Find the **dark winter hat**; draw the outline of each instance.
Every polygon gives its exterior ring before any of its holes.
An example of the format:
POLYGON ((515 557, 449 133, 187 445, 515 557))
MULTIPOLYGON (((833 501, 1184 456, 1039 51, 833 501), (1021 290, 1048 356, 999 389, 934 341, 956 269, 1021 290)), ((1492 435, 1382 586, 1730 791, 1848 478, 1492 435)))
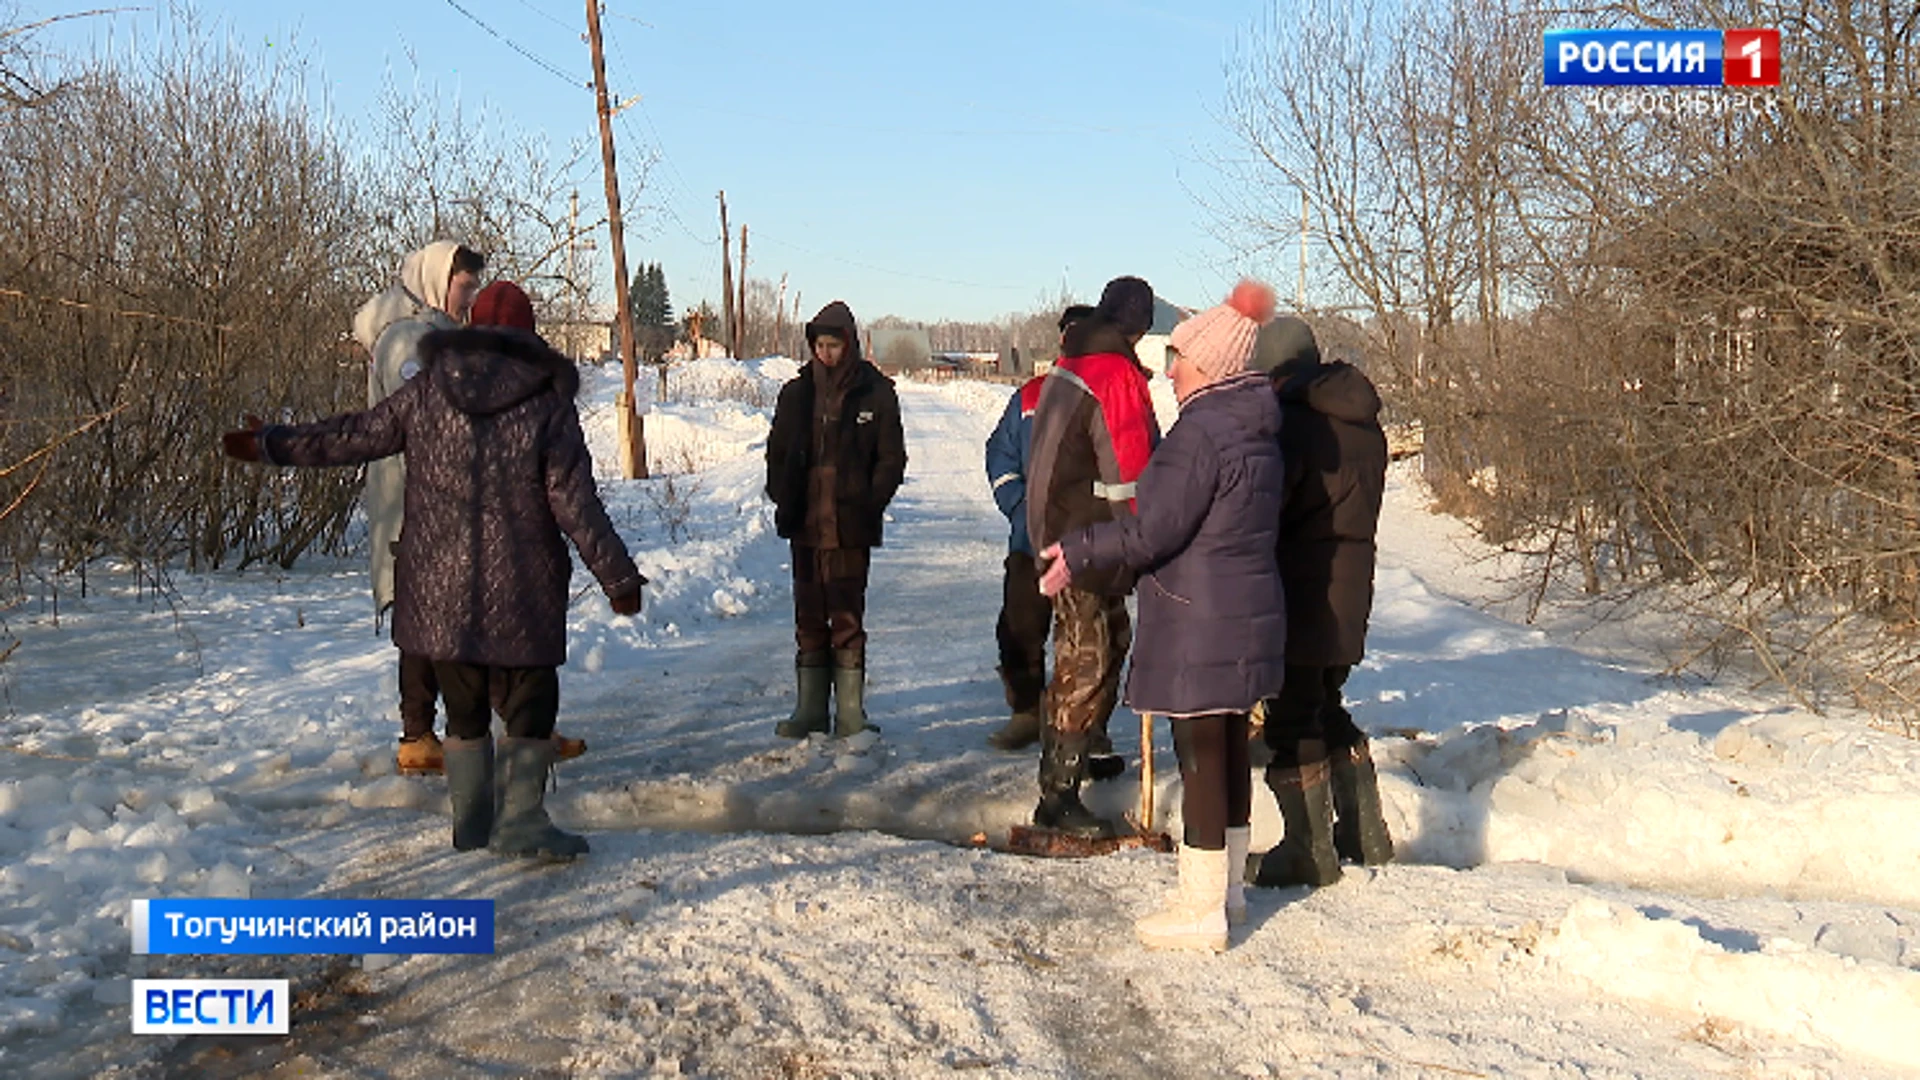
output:
POLYGON ((1266 373, 1275 378, 1286 378, 1321 365, 1321 356, 1311 328, 1302 320, 1291 315, 1276 319, 1262 327, 1256 340, 1254 354, 1248 365, 1249 369, 1266 373))
POLYGON ((530 299, 522 289, 510 281, 500 280, 488 285, 479 292, 474 301, 469 319, 471 326, 494 326, 516 328, 530 333, 535 331, 535 318, 530 299))
POLYGON ((1092 305, 1082 304, 1073 304, 1064 309, 1058 320, 1058 328, 1064 332, 1070 325, 1090 317, 1096 313, 1097 308, 1092 305))
POLYGON ((1124 276, 1111 280, 1105 287, 1096 309, 1097 313, 1110 321, 1126 336, 1145 334, 1151 328, 1154 317, 1154 296, 1150 285, 1143 278, 1124 276))

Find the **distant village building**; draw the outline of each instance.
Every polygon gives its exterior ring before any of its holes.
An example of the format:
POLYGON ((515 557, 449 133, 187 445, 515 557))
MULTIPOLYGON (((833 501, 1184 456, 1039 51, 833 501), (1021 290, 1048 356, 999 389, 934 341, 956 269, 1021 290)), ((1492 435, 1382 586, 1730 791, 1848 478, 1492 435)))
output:
POLYGON ((603 363, 618 360, 617 338, 613 320, 587 317, 576 320, 554 319, 541 321, 538 328, 541 336, 556 350, 579 363, 603 363))
POLYGON ((684 339, 677 341, 665 354, 665 359, 669 362, 680 362, 701 359, 725 358, 726 352, 723 343, 702 336, 696 343, 690 343, 684 339))

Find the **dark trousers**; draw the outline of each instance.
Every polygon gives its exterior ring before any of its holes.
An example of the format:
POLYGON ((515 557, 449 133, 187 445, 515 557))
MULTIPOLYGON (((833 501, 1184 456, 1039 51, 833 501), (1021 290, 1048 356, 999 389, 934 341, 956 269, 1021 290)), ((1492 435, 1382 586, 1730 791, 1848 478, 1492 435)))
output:
POLYGON ((403 725, 402 739, 408 741, 430 736, 434 733, 436 701, 440 697, 441 688, 434 669, 434 662, 423 656, 401 650, 399 662, 399 674, 400 708, 403 725))
POLYGON ((1251 806, 1251 779, 1248 753, 1249 721, 1248 713, 1219 713, 1172 720, 1174 745, 1182 779, 1183 796, 1182 805, 1183 841, 1187 846, 1207 850, 1224 850, 1226 829, 1249 825, 1251 806))
POLYGON ((1343 705, 1343 687, 1351 671, 1350 664, 1323 667, 1288 664, 1283 688, 1279 696, 1267 700, 1263 738, 1274 754, 1274 765, 1285 768, 1309 765, 1325 760, 1329 749, 1351 749, 1364 737, 1343 705))
POLYGON ((1033 554, 1017 551, 1008 553, 1004 563, 1003 602, 996 626, 1000 668, 1010 708, 1016 712, 1031 712, 1039 708, 1046 685, 1046 647, 1053 618, 1053 604, 1038 589, 1039 572, 1033 554))
POLYGON ((1068 585, 1053 600, 1054 668, 1048 690, 1048 723, 1058 731, 1074 735, 1095 731, 1104 733, 1118 698, 1121 671, 1131 644, 1131 625, 1124 598, 1083 591, 1068 585))
POLYGON ((433 666, 438 677, 447 713, 447 732, 450 737, 465 739, 485 738, 491 731, 491 712, 498 711, 508 736, 517 738, 550 739, 556 726, 559 694, 557 667, 497 667, 436 660, 433 666))
POLYGON ((791 545, 796 647, 801 654, 850 649, 863 657, 866 640, 864 617, 870 562, 870 548, 814 548, 795 543, 791 545))

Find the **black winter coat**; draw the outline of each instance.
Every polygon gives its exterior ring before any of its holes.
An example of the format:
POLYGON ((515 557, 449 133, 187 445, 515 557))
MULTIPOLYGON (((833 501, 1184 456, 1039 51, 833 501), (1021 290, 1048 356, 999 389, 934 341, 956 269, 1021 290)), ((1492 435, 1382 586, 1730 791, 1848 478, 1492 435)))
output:
POLYGON ((1127 703, 1137 710, 1181 716, 1247 711, 1262 698, 1278 695, 1284 681, 1289 629, 1276 549, 1285 483, 1279 440, 1280 408, 1264 375, 1250 374, 1227 379, 1193 395, 1182 406, 1180 418, 1153 453, 1138 481, 1138 514, 1075 532, 1062 540, 1062 552, 1077 581, 1084 571, 1121 565, 1143 573, 1136 590, 1139 618, 1126 691, 1127 703))
MULTIPOLYGON (((884 512, 903 480, 907 461, 899 403, 892 381, 860 357, 852 345, 842 364, 853 364, 838 426, 822 434, 835 466, 834 495, 839 547, 868 548, 882 546, 884 512)), ((766 495, 775 505, 775 526, 780 538, 804 537, 808 512, 808 479, 814 456, 815 364, 809 363, 780 390, 766 450, 766 495)))
POLYGON ((1387 442, 1378 418, 1383 403, 1372 383, 1355 367, 1338 361, 1310 369, 1283 380, 1276 388, 1283 412, 1281 443, 1286 464, 1287 496, 1281 522, 1279 557, 1288 600, 1288 663, 1323 667, 1355 664, 1362 658, 1372 599, 1376 553, 1375 538, 1389 460, 1387 442))
POLYGON ((397 557, 393 639, 399 649, 437 660, 506 667, 556 667, 566 660, 566 616, 572 567, 565 541, 569 537, 610 598, 645 584, 599 499, 574 397, 580 383, 573 363, 533 335, 500 328, 439 330, 422 337, 417 351, 424 370, 374 408, 305 425, 268 427, 259 434, 263 457, 276 465, 347 466, 406 452, 405 523, 397 557))

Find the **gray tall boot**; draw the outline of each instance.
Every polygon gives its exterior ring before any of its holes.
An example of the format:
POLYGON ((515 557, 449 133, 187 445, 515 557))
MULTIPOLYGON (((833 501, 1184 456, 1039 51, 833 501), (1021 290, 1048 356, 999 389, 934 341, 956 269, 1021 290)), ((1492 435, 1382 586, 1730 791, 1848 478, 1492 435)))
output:
POLYGON ((877 727, 869 723, 864 707, 864 651, 859 649, 839 649, 833 651, 834 727, 834 736, 844 738, 869 730, 878 731, 877 727))
POLYGON ((504 794, 501 813, 495 825, 489 847, 495 854, 564 859, 587 853, 590 847, 584 837, 563 831, 554 826, 544 807, 545 789, 556 753, 552 738, 528 739, 511 737, 500 740, 499 749, 504 794))
POLYGON ((1282 842, 1262 856, 1252 883, 1261 887, 1282 887, 1300 885, 1323 887, 1341 879, 1339 861, 1332 842, 1333 806, 1329 780, 1330 770, 1322 748, 1315 747, 1317 761, 1310 757, 1306 764, 1288 766, 1270 765, 1265 772, 1265 779, 1276 798, 1286 831, 1282 842))
POLYGON ((1384 816, 1377 785, 1377 776, 1367 739, 1363 735, 1353 747, 1334 747, 1331 754, 1331 787, 1336 819, 1333 832, 1334 846, 1340 858, 1365 865, 1379 865, 1393 860, 1394 849, 1384 816))
POLYGON ((833 672, 831 652, 824 650, 799 653, 796 658, 797 703, 790 717, 777 725, 776 734, 784 738, 803 739, 814 733, 825 733, 832 727, 827 698, 832 690, 833 672))
POLYGON ((445 765, 452 815, 453 846, 456 850, 467 851, 486 847, 491 836, 496 812, 495 757, 493 739, 489 736, 476 739, 447 738, 443 744, 445 765))

